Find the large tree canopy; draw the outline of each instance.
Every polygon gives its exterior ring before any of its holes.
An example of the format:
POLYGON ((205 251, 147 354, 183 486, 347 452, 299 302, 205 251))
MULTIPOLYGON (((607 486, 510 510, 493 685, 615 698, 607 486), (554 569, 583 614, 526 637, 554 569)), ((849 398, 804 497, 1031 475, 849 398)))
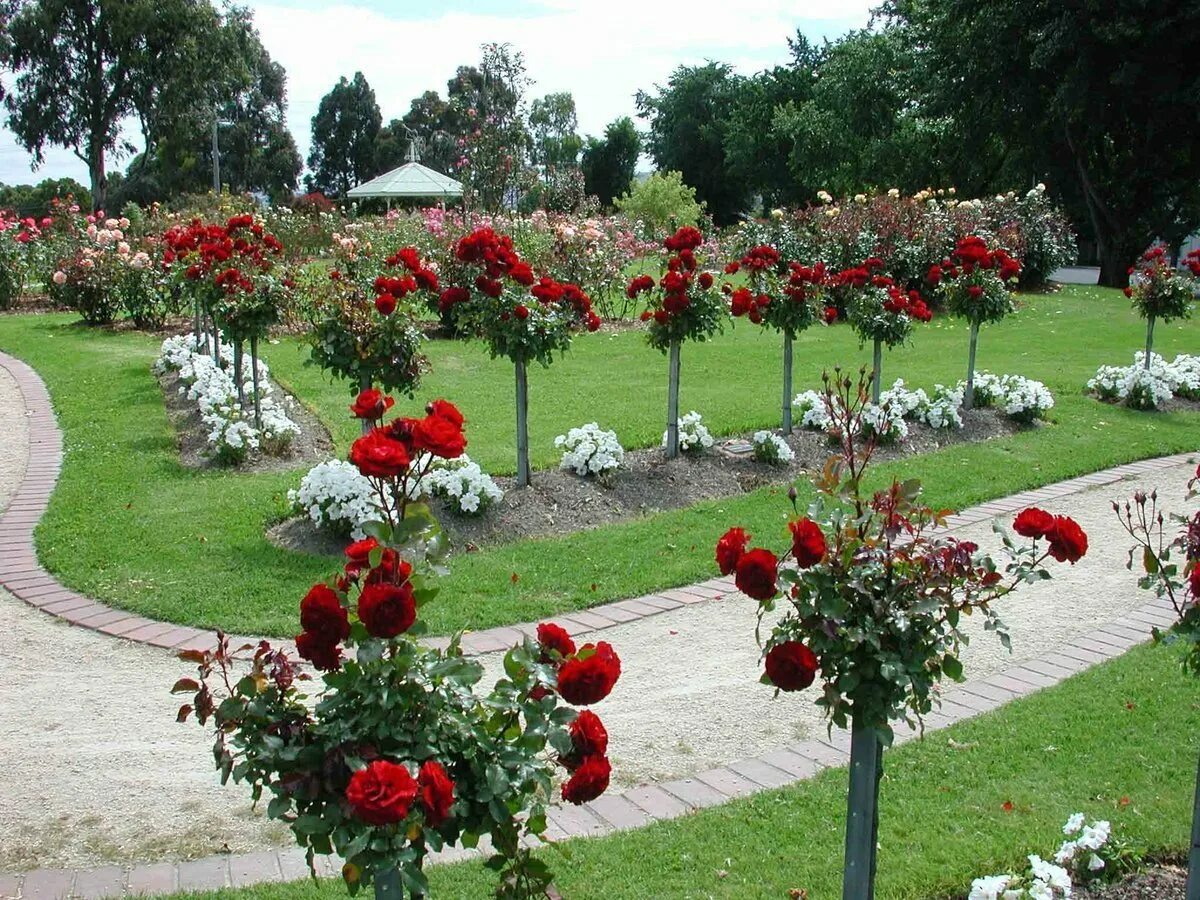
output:
POLYGON ((970 167, 1024 172, 1048 181, 1066 196, 1077 218, 1090 224, 1099 250, 1102 284, 1124 285, 1126 269, 1140 250, 1157 237, 1176 242, 1200 225, 1200 4, 1092 0, 896 0, 888 8, 895 21, 907 27, 907 38, 926 59, 927 74, 925 102, 930 115, 952 118, 959 143, 975 162, 970 167))
POLYGON ((306 179, 310 190, 318 190, 328 195, 344 196, 350 188, 377 175, 377 140, 381 131, 382 117, 373 91, 361 71, 356 73, 351 81, 343 77, 321 100, 312 122, 312 140, 308 163, 311 173, 306 179))
POLYGON ((589 137, 583 151, 581 165, 585 181, 585 190, 587 194, 595 195, 604 206, 611 206, 616 198, 628 192, 635 176, 637 161, 641 151, 641 139, 631 118, 622 117, 609 124, 602 138, 589 137))
POLYGON ((89 168, 93 205, 99 209, 106 204, 106 169, 109 155, 122 155, 134 149, 121 139, 120 124, 130 117, 140 120, 148 147, 153 144, 170 118, 218 100, 230 78, 225 20, 208 0, 26 0, 8 6, 12 15, 0 44, 0 64, 17 74, 11 94, 5 98, 9 127, 40 164, 47 146, 61 146, 74 152, 89 168))

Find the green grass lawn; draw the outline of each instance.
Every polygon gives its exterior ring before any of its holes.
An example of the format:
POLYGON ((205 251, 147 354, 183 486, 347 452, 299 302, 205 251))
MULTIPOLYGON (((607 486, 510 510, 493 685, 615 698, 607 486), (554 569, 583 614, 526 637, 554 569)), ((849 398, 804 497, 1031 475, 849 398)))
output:
MULTIPOLYGON (((1140 850, 1177 855, 1187 847, 1200 720, 1200 689, 1180 672, 1176 655, 1170 650, 1143 646, 1062 684, 886 753, 881 805, 878 899, 903 900, 964 896, 972 878, 1022 867, 1029 852, 1049 857, 1062 841, 1061 824, 1075 811, 1112 821, 1115 831, 1140 850)), ((711 808, 674 821, 609 837, 569 842, 569 859, 547 853, 566 900, 620 900, 724 898, 778 900, 795 888, 808 889, 811 900, 832 900, 840 895, 846 769, 824 772, 815 780, 711 808)), ((431 869, 432 900, 488 898, 495 881, 477 862, 431 869)), ((318 900, 347 896, 340 883, 303 883, 189 896, 209 900, 318 900)))
MULTIPOLYGON (((67 465, 36 537, 41 560, 71 588, 155 618, 239 632, 291 635, 297 630, 297 602, 309 585, 329 574, 331 561, 276 549, 263 538, 264 526, 286 513, 286 490, 297 485, 301 472, 253 475, 189 471, 180 466, 158 388, 149 370, 159 342, 145 335, 87 330, 65 315, 0 317, 0 348, 30 362, 48 383, 66 437, 67 465)), ((1128 363, 1143 340, 1142 326, 1118 291, 1070 286, 1058 294, 1027 296, 1019 313, 982 333, 979 368, 1042 379, 1057 397, 1051 426, 880 466, 874 477, 921 476, 935 505, 959 507, 1131 460, 1200 448, 1195 414, 1146 414, 1103 405, 1083 396, 1083 385, 1100 363, 1128 363)), ((441 596, 423 612, 435 632, 524 621, 713 576, 712 545, 734 521, 766 535, 782 526, 787 506, 772 488, 574 535, 516 543, 456 557, 441 596)), ((658 444, 664 427, 666 363, 637 332, 580 336, 571 352, 549 369, 531 371, 531 455, 536 468, 556 465, 553 436, 590 420, 617 431, 626 448, 658 444)), ((711 344, 687 346, 683 353, 682 410, 699 409, 716 434, 771 426, 778 418, 779 339, 741 322, 711 344)), ((430 398, 445 397, 459 403, 468 418, 469 454, 496 473, 513 471, 513 376, 508 362, 489 360, 479 345, 436 341, 427 345, 432 367, 415 400, 398 402, 398 412, 413 411, 430 398)), ((903 376, 912 387, 954 382, 965 364, 967 330, 955 320, 939 319, 916 330, 912 345, 885 356, 885 382, 903 376)), ((357 431, 346 410, 351 391, 303 363, 307 352, 298 341, 284 340, 266 352, 275 374, 318 412, 343 448, 357 431)), ((847 327, 811 329, 797 344, 796 389, 817 386, 822 369, 838 364, 855 367, 868 360, 847 327)), ((1156 349, 1167 355, 1200 348, 1200 325, 1193 321, 1158 328, 1156 349)))

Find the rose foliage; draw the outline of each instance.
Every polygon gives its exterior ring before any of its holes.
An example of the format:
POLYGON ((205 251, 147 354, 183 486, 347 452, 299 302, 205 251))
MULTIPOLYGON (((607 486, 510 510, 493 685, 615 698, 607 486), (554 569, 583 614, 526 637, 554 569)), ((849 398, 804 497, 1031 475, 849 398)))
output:
POLYGON ((652 347, 665 353, 674 342, 707 340, 721 330, 725 314, 721 291, 712 273, 702 269, 702 259, 695 254, 704 242, 703 234, 694 227, 684 226, 663 241, 664 256, 662 273, 658 279, 646 274, 632 278, 625 291, 631 300, 645 294, 646 307, 640 315, 641 320, 649 323, 648 341, 652 347))

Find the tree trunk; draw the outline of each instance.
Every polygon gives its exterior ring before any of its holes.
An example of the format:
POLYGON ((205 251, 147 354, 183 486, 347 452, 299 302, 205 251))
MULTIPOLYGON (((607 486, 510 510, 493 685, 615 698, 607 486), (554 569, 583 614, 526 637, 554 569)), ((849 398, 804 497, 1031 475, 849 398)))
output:
POLYGON ((783 383, 782 406, 782 421, 781 426, 783 435, 787 436, 792 434, 793 428, 792 418, 793 346, 794 337, 790 331, 784 330, 783 359, 783 383))
POLYGON ((106 163, 105 150, 101 139, 93 138, 88 147, 90 185, 92 200, 92 213, 104 211, 107 200, 107 177, 105 169, 106 163))
POLYGON ((1155 317, 1149 316, 1147 322, 1146 344, 1144 358, 1144 366, 1145 370, 1149 371, 1151 367, 1151 360, 1153 341, 1153 337, 1155 322, 1155 317))
POLYGON ((879 405, 881 394, 882 364, 882 344, 881 340, 877 338, 874 342, 873 351, 873 364, 871 394, 873 404, 879 405))
POLYGON ((1138 251, 1129 251, 1125 245, 1117 242, 1109 235, 1102 237, 1097 229, 1098 252, 1100 259, 1100 272, 1098 284, 1105 287, 1124 288, 1129 284, 1128 270, 1138 251))
POLYGON ((1196 786, 1194 797, 1191 842, 1188 861, 1188 873, 1186 887, 1186 900, 1200 900, 1200 767, 1198 767, 1196 786))
POLYGON ((518 359, 515 363, 516 389, 517 464, 516 485, 523 488, 531 484, 528 445, 528 431, 527 424, 528 402, 527 366, 525 359, 518 359))
POLYGON ((669 346, 669 370, 666 455, 668 459, 675 459, 679 453, 679 388, 680 366, 680 341, 673 341, 669 346))
POLYGON ((255 420, 255 427, 261 431, 262 427, 259 377, 258 364, 258 337, 255 335, 250 338, 250 347, 253 390, 253 400, 255 420))
POLYGON ((974 401, 974 380, 977 344, 979 329, 979 322, 972 322, 970 326, 969 354, 967 380, 963 403, 964 410, 972 410, 974 401))
POLYGON ((241 340, 235 340, 233 344, 233 365, 234 371, 233 375, 235 383, 239 406, 241 407, 244 416, 246 403, 244 388, 243 365, 243 349, 241 340))
POLYGON ((864 726, 856 720, 852 723, 851 746, 843 886, 843 900, 873 900, 878 836, 878 798, 882 769, 882 755, 883 749, 878 731, 864 726))

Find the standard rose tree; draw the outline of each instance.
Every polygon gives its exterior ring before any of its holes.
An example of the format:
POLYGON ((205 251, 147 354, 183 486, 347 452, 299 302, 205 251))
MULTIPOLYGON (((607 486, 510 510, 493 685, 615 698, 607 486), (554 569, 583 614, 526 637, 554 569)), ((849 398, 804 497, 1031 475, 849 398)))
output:
POLYGON ((735 318, 745 316, 752 322, 779 330, 783 336, 783 379, 782 430, 785 435, 792 433, 792 391, 793 345, 795 336, 823 319, 823 296, 832 276, 821 261, 810 267, 793 261, 784 265, 778 251, 770 245, 761 245, 751 249, 738 260, 725 265, 725 274, 745 273, 747 285, 736 289, 729 287, 731 313, 735 318))
POLYGON ((552 873, 526 848, 547 826, 547 809, 557 798, 574 805, 591 801, 607 790, 611 772, 607 731, 596 713, 569 706, 592 706, 608 696, 622 673, 619 657, 607 642, 577 646, 565 630, 549 622, 504 655, 504 676, 489 690, 479 689, 483 665, 463 655, 457 634, 443 651, 418 642, 427 631, 418 613, 435 595, 442 553, 435 522, 406 499, 427 455, 454 458, 465 450, 462 417, 451 403, 435 401, 423 419, 399 419, 383 425, 386 398, 361 396, 358 401, 373 428, 354 444, 350 459, 379 491, 383 521, 367 525, 372 535, 347 547, 343 569, 310 589, 300 602, 296 653, 322 674, 314 697, 300 688, 314 678, 285 652, 264 642, 240 650, 252 654, 248 674, 235 674, 234 654, 223 634, 215 650, 180 654, 199 666, 199 679, 181 679, 173 690, 195 695, 179 712, 181 722, 192 714, 216 730, 215 759, 223 779, 249 783, 254 800, 268 796, 267 816, 287 823, 312 867, 316 854, 336 854, 346 861, 341 874, 351 894, 373 884, 376 898, 425 897, 429 890, 423 868, 428 854, 453 844, 473 848, 487 835, 495 851, 487 866, 499 873, 498 898, 543 897, 552 873), (567 774, 555 792, 559 769, 567 774))
POLYGON ((1146 251, 1129 271, 1134 283, 1125 288, 1125 294, 1132 299, 1134 307, 1147 324, 1144 366, 1148 372, 1151 367, 1154 329, 1156 321, 1166 322, 1189 317, 1195 298, 1196 285, 1200 279, 1200 249, 1194 250, 1184 259, 1184 267, 1176 269, 1170 262, 1162 245, 1156 245, 1146 251))
POLYGON ((789 523, 789 543, 779 554, 766 547, 751 547, 750 536, 741 528, 730 529, 716 545, 716 563, 722 575, 733 576, 736 587, 758 603, 759 634, 765 634, 763 682, 783 692, 801 691, 820 679, 822 692, 815 702, 834 726, 851 728, 851 767, 846 841, 845 900, 872 897, 877 825, 876 809, 883 749, 893 741, 892 720, 916 725, 934 708, 936 684, 944 677, 962 680, 959 652, 968 637, 959 627, 963 615, 979 615, 1007 648, 1008 636, 994 605, 1023 582, 1049 577, 1046 560, 1076 563, 1087 551, 1087 536, 1072 519, 1029 508, 1017 516, 1013 529, 1031 542, 1018 546, 1005 534, 1002 541, 1008 560, 1003 569, 975 544, 939 533, 949 513, 922 505, 919 481, 896 482, 871 496, 862 492, 863 475, 875 449, 872 441, 856 446, 867 401, 866 370, 855 381, 838 373, 826 380, 825 403, 842 446, 815 479, 816 499, 789 523), (781 604, 786 610, 780 618, 774 612, 781 604))
POLYGON ((601 323, 587 295, 577 285, 558 282, 548 277, 537 278, 530 265, 517 254, 510 236, 495 233, 491 228, 481 228, 462 237, 454 246, 454 256, 459 268, 453 273, 452 286, 441 292, 439 308, 459 329, 486 340, 491 357, 508 357, 515 365, 517 436, 517 486, 526 486, 531 482, 528 449, 528 363, 534 361, 548 367, 555 356, 569 349, 575 330, 597 331, 601 323))
POLYGON ((641 320, 649 323, 647 338, 652 347, 669 354, 669 367, 666 453, 669 459, 677 457, 679 452, 679 402, 680 348, 684 340, 703 342, 721 330, 726 311, 712 273, 701 269, 701 261, 694 252, 703 244, 703 236, 695 227, 684 226, 663 241, 665 252, 662 272, 657 282, 651 275, 642 275, 631 280, 626 291, 630 300, 645 294, 646 309, 641 313, 641 320))
MULTIPOLYGON (((1149 493, 1139 492, 1123 505, 1112 504, 1122 526, 1135 542, 1130 551, 1127 567, 1131 570, 1138 564, 1143 574, 1138 584, 1171 604, 1177 620, 1165 632, 1155 627, 1151 632, 1156 643, 1181 643, 1185 649, 1181 657, 1184 673, 1200 677, 1200 507, 1187 514, 1174 513, 1166 514, 1158 507, 1157 491, 1149 493)), ((1192 839, 1189 860, 1186 897, 1200 896, 1200 774, 1198 776, 1193 808, 1192 839)), ((1187 484, 1186 503, 1193 504, 1200 499, 1200 467, 1187 484)), ((1200 254, 1196 254, 1196 267, 1200 270, 1200 254)))
POLYGON ((1002 249, 989 249, 982 237, 968 236, 958 241, 951 256, 928 270, 925 281, 942 292, 948 311, 968 321, 970 330, 967 379, 963 402, 965 410, 973 407, 976 350, 980 325, 1002 321, 1013 309, 1011 290, 1019 279, 1021 267, 1019 262, 1002 249))
POLYGON ((877 405, 880 401, 882 378, 882 351, 885 346, 891 349, 904 343, 910 335, 914 321, 927 322, 932 318, 932 313, 918 292, 904 289, 889 276, 882 273, 883 261, 876 257, 866 259, 863 264, 839 272, 834 282, 835 291, 847 313, 849 322, 864 344, 870 342, 873 347, 873 363, 871 389, 871 401, 877 405))

